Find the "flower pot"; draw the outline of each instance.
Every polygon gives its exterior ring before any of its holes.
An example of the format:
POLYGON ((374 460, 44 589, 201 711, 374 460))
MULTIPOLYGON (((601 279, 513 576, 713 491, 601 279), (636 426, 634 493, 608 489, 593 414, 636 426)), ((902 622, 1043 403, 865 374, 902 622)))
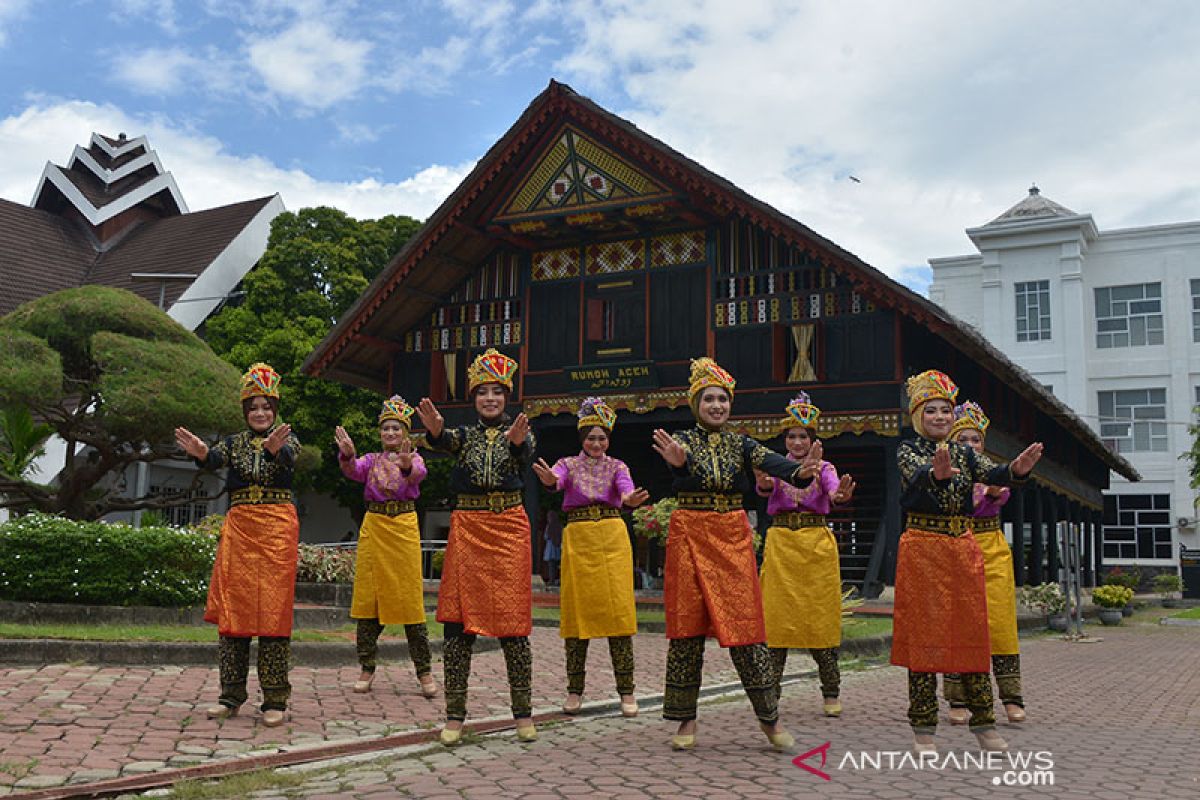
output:
POLYGON ((1134 612, 1134 607, 1131 603, 1125 605, 1121 610, 1123 616, 1128 617, 1132 616, 1134 612))
POLYGON ((1066 614, 1050 615, 1047 620, 1048 627, 1052 630, 1062 632, 1068 631, 1068 619, 1066 614))
POLYGON ((1100 608, 1098 614, 1102 624, 1110 626, 1113 625, 1119 625, 1123 619, 1122 609, 1100 608))

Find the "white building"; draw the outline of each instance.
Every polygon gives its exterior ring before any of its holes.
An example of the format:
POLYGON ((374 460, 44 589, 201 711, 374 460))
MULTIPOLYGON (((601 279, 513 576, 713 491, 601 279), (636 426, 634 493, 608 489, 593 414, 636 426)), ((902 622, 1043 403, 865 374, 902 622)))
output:
POLYGON ((1090 214, 1078 214, 1042 196, 1034 186, 1027 197, 991 222, 966 231, 979 253, 929 260, 933 275, 929 298, 972 325, 1092 425, 1109 446, 1127 458, 1144 478, 1132 484, 1115 474, 1105 500, 1104 564, 1166 568, 1178 564, 1179 546, 1200 547, 1187 463, 1179 458, 1192 445, 1188 427, 1200 398, 1200 221, 1101 232, 1090 214))

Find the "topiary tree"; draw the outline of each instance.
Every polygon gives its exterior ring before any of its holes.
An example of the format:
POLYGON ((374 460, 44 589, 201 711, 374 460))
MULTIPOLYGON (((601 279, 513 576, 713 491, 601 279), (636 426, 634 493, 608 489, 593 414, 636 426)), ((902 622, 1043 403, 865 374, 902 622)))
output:
MULTIPOLYGON (((163 508, 206 497, 124 497, 123 474, 131 463, 186 459, 173 442, 172 430, 179 424, 197 431, 235 431, 244 425, 236 399, 240 380, 240 371, 216 356, 203 341, 144 299, 118 288, 86 286, 49 294, 25 304, 0 319, 0 407, 25 407, 66 443, 66 456, 54 483, 42 484, 0 468, 0 507, 21 507, 82 519, 96 519, 110 512, 163 508)), ((201 489, 199 472, 190 489, 201 489)))

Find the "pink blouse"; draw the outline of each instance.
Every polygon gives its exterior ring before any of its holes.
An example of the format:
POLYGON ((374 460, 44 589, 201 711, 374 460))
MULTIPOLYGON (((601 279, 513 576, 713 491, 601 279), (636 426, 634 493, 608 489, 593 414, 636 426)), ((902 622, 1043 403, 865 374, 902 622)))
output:
MULTIPOLYGON (((797 511, 807 513, 824 515, 829 513, 832 503, 832 497, 839 485, 839 478, 834 466, 826 461, 822 461, 816 478, 806 487, 801 489, 777 478, 772 478, 774 486, 769 493, 759 490, 759 495, 768 497, 767 514, 773 516, 777 514, 797 511)), ((788 460, 797 460, 788 455, 788 460)))
POLYGON ((349 479, 365 484, 364 497, 367 502, 380 502, 414 500, 420 495, 420 484, 427 474, 425 463, 419 454, 414 453, 410 473, 405 477, 397 464, 385 458, 382 453, 368 453, 356 459, 349 459, 342 457, 339 451, 339 461, 342 472, 349 479))
POLYGON ((973 493, 973 509, 972 516, 978 518, 986 518, 999 516, 1001 509, 1009 499, 1011 493, 1009 488, 1004 487, 998 497, 991 497, 986 494, 987 487, 985 484, 975 483, 973 493))
POLYGON ((564 492, 563 509, 568 510, 594 504, 600 504, 621 509, 623 496, 634 491, 635 487, 626 464, 619 460, 605 455, 595 459, 582 452, 578 455, 559 459, 551 469, 558 479, 557 489, 564 492))

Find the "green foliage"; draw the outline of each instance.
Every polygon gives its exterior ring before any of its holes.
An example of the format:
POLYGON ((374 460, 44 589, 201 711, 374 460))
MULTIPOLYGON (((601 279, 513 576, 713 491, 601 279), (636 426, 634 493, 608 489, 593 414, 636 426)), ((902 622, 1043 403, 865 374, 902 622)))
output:
POLYGON ((1023 586, 1018 592, 1018 598, 1021 604, 1044 615, 1054 615, 1064 613, 1067 607, 1067 599, 1058 583, 1054 582, 1050 582, 1031 586, 1023 586))
POLYGON ((1161 573, 1155 576, 1153 580, 1153 590, 1164 599, 1170 599, 1173 595, 1182 591, 1184 587, 1181 577, 1172 572, 1170 573, 1161 573))
POLYGON ((0 318, 0 405, 18 407, 44 403, 54 403, 61 399, 63 391, 63 374, 60 354, 42 339, 28 332, 3 325, 5 318, 0 318))
POLYGON ((299 549, 297 576, 296 581, 301 582, 328 583, 352 583, 354 579, 356 553, 353 549, 324 547, 301 543, 299 549))
POLYGON ((1118 609, 1122 608, 1132 600, 1134 593, 1132 589, 1123 586, 1108 584, 1095 588, 1092 593, 1092 599, 1095 604, 1103 608, 1118 609))
MULTIPOLYGON (((323 207, 283 213, 274 219, 267 249, 258 265, 243 279, 244 297, 239 305, 226 307, 206 323, 206 340, 222 358, 241 369, 258 360, 270 363, 282 376, 281 414, 293 427, 302 442, 328 455, 316 469, 296 477, 297 490, 312 488, 335 496, 341 504, 362 514, 362 487, 343 478, 336 458, 332 432, 336 425, 344 426, 353 439, 360 454, 380 447, 376 419, 382 398, 371 392, 304 375, 299 370, 305 359, 421 224, 415 219, 395 216, 359 221, 335 209, 323 207)), ((424 486, 435 490, 432 474, 424 486)))
POLYGON ((204 602, 218 541, 208 533, 164 527, 133 528, 127 525, 77 521, 35 512, 0 525, 0 597, 6 600, 121 605, 186 606, 204 602))
POLYGON ((45 453, 44 443, 54 431, 52 427, 41 423, 36 423, 28 409, 24 407, 0 409, 0 472, 19 478, 24 478, 37 471, 35 461, 45 453))
POLYGON ((1128 588, 1135 592, 1141 581, 1141 573, 1139 569, 1135 567, 1127 569, 1117 566, 1111 569, 1105 576, 1102 581, 1103 585, 1119 586, 1128 588))
POLYGON ((668 497, 660 500, 656 503, 643 505, 633 511, 633 526, 635 534, 663 544, 667 542, 669 522, 671 514, 677 507, 677 502, 675 498, 668 497))

